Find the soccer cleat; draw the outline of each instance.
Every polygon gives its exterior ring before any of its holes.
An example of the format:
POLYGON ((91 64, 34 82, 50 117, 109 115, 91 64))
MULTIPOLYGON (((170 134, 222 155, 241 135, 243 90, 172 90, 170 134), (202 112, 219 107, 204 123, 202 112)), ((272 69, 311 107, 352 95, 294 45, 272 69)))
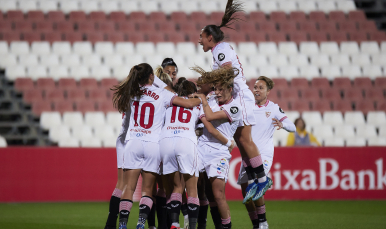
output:
POLYGON ((127 229, 127 223, 125 222, 119 222, 119 229, 127 229))
POLYGON ((267 221, 263 221, 265 222, 260 222, 259 225, 259 229, 269 229, 269 227, 267 221))
POLYGON ((170 229, 180 229, 180 227, 174 226, 172 225, 170 229))
POLYGON ((184 216, 184 229, 189 229, 189 218, 184 216))
POLYGON ((258 182, 256 178, 255 181, 247 186, 246 190, 246 194, 244 200, 243 199, 243 204, 248 203, 254 196, 255 195, 258 188, 258 182))
POLYGON ((143 224, 137 224, 136 229, 145 229, 145 225, 143 224))
POLYGON ((252 200, 255 201, 261 198, 265 193, 271 186, 273 184, 272 180, 268 177, 267 177, 266 181, 261 183, 258 183, 258 190, 256 192, 255 196, 253 196, 252 200))

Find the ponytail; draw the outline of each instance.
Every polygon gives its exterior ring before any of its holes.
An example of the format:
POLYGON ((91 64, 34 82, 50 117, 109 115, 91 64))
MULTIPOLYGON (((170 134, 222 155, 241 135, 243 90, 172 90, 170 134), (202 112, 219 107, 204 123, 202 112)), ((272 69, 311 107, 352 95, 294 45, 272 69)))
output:
POLYGON ((140 97, 142 94, 141 85, 144 85, 148 83, 151 74, 153 74, 153 70, 151 66, 146 63, 142 63, 131 68, 130 72, 126 79, 119 84, 112 87, 110 90, 114 91, 113 98, 113 104, 115 108, 117 108, 120 113, 127 112, 125 111, 130 111, 130 104, 132 99, 136 97, 140 97))
POLYGON ((195 83, 192 82, 187 80, 184 77, 184 81, 183 79, 178 86, 178 88, 177 92, 178 96, 187 96, 189 95, 197 92, 197 88, 195 84, 195 83))
POLYGON ((155 69, 155 76, 156 76, 162 81, 169 86, 172 87, 173 85, 171 77, 166 73, 163 71, 163 67, 159 66, 155 69))

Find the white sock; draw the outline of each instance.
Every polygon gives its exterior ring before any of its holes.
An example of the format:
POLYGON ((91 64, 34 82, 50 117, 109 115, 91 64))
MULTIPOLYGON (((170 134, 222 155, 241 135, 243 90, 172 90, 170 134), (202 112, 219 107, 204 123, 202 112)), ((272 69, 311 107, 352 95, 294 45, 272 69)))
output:
POLYGON ((261 178, 258 178, 258 182, 261 183, 266 181, 266 176, 265 176, 261 178))

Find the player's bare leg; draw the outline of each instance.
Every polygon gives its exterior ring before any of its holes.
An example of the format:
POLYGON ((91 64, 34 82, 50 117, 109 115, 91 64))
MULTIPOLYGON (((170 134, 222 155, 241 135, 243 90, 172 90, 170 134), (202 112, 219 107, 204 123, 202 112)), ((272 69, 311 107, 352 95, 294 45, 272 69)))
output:
POLYGON ((212 185, 212 189, 215 200, 218 206, 219 211, 222 221, 222 223, 223 229, 227 229, 231 228, 231 217, 229 207, 226 200, 225 191, 225 180, 223 179, 214 178, 210 178, 210 181, 212 185))
POLYGON ((189 228, 194 229, 196 228, 198 218, 199 210, 200 204, 199 206, 199 201, 197 187, 198 178, 194 175, 192 176, 188 174, 184 174, 183 176, 185 181, 186 190, 188 194, 187 205, 189 228))
POLYGON ((142 182, 141 199, 139 203, 139 218, 137 224, 137 229, 144 229, 147 218, 150 213, 153 203, 152 195, 153 189, 153 187, 155 184, 157 174, 152 172, 142 171, 142 182))
POLYGON ((117 182, 109 203, 109 212, 107 220, 105 227, 105 229, 116 229, 116 222, 118 217, 119 211, 119 206, 122 195, 125 185, 123 178, 123 169, 118 168, 118 177, 117 182))

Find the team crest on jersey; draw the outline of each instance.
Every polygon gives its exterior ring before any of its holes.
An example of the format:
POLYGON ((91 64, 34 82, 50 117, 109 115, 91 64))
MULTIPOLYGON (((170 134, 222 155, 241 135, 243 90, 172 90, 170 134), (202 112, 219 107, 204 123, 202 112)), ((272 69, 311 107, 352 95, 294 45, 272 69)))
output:
POLYGON ((218 55, 218 60, 221 61, 225 59, 225 54, 221 53, 218 55))
POLYGON ((236 107, 231 107, 230 110, 232 114, 234 114, 238 113, 238 108, 236 107))
POLYGON ((270 115, 272 113, 270 112, 265 112, 266 114, 267 119, 270 115))

